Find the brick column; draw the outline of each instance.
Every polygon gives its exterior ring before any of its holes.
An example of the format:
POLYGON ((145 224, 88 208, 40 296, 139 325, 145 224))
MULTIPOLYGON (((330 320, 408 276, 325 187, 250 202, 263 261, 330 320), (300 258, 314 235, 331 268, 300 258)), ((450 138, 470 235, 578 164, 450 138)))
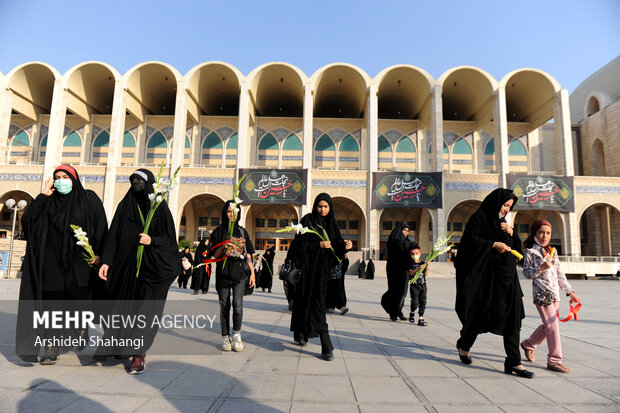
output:
POLYGON ((311 187, 312 189, 312 178, 313 156, 314 141, 313 134, 313 92, 309 83, 304 86, 303 126, 303 140, 302 163, 302 167, 307 170, 307 199, 305 204, 300 206, 301 214, 300 219, 306 214, 311 212, 311 209, 313 201, 311 187))
MULTIPOLYGON (((185 89, 184 80, 180 79, 177 83, 177 89, 175 107, 175 113, 173 131, 172 153, 171 160, 170 174, 169 178, 172 180, 174 173, 178 167, 183 165, 187 116, 187 93, 185 89)), ((175 229, 178 235, 179 230, 180 216, 179 212, 180 204, 179 196, 180 184, 180 175, 169 195, 169 207, 175 223, 175 229)))
POLYGON ((8 159, 8 135, 11 122, 12 100, 12 93, 4 83, 4 81, 8 82, 8 79, 0 78, 0 164, 6 164, 8 159))
MULTIPOLYGON (((434 86, 431 102, 431 110, 432 152, 436 172, 443 172, 443 121, 442 98, 442 88, 439 86, 434 86)), ((446 231, 446 221, 442 202, 442 207, 435 209, 428 209, 433 218, 433 226, 432 236, 434 244, 446 231)), ((442 183, 442 201, 445 197, 445 183, 442 183)), ((445 261, 445 255, 439 258, 439 261, 445 261)))
POLYGON ((506 99, 505 90, 502 86, 497 89, 493 116, 494 124, 496 129, 495 148, 495 159, 496 165, 499 175, 499 186, 505 188, 507 184, 507 178, 506 176, 509 172, 508 149, 508 136, 507 127, 506 104, 506 99))
POLYGON ((113 217, 115 192, 117 169, 121 162, 122 154, 122 148, 124 137, 126 115, 125 94, 122 83, 122 79, 115 80, 114 90, 112 112, 107 163, 104 188, 103 203, 108 221, 110 223, 113 217))
POLYGON ((366 238, 367 244, 364 248, 369 248, 374 247, 377 252, 380 247, 379 218, 380 218, 379 210, 372 208, 372 198, 374 186, 373 177, 373 173, 378 171, 378 86, 374 84, 369 86, 368 107, 368 165, 367 188, 367 202, 366 209, 368 212, 366 226, 366 238))
POLYGON ((46 152, 43 175, 43 179, 41 183, 41 188, 43 189, 45 181, 52 176, 54 169, 59 163, 61 159, 62 148, 66 115, 66 103, 61 79, 56 79, 54 84, 48 134, 46 152))

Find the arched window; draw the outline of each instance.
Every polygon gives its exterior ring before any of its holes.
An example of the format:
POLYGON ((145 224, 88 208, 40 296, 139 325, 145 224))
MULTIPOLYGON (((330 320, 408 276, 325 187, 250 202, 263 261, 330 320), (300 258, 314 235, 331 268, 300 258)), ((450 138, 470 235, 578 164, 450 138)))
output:
POLYGON ((282 165, 284 167, 301 167, 302 165, 303 146, 298 136, 292 133, 286 139, 283 144, 282 165))
POLYGON ((606 176, 606 171, 605 152, 603 143, 598 139, 596 139, 593 144, 592 151, 592 176, 606 176))
POLYGON ((335 168, 335 146, 332 140, 327 134, 323 134, 315 144, 314 158, 315 162, 315 167, 320 168, 335 168))
POLYGON ((355 138, 350 135, 345 136, 339 146, 339 168, 344 169, 359 169, 359 146, 355 138))
POLYGON ((27 163, 30 159, 31 150, 30 145, 30 140, 27 132, 21 130, 11 139, 10 146, 10 152, 9 163, 27 163))
POLYGON ((81 147, 82 141, 80 135, 76 131, 72 131, 64 140, 63 145, 61 162, 67 164, 78 164, 80 161, 80 157, 81 147))
POLYGON ((238 148, 237 149, 238 141, 238 137, 237 133, 233 133, 228 139, 226 143, 226 167, 235 167, 237 158, 238 148))
POLYGON ((186 135, 185 138, 184 152, 184 156, 183 165, 187 166, 190 164, 191 148, 191 142, 188 135, 186 135))
POLYGON ((211 166, 219 166, 221 167, 223 151, 223 146, 222 141, 219 136, 216 132, 211 132, 205 139, 202 146, 201 163, 202 165, 211 166))
POLYGON ((168 142, 166 138, 161 131, 156 131, 150 138, 147 144, 147 150, 146 163, 152 165, 159 165, 162 160, 167 160, 168 150, 168 142))
POLYGON ((491 138, 486 144, 484 148, 485 168, 486 172, 496 172, 495 163, 495 157, 494 138, 491 138))
POLYGON ((135 139, 132 133, 126 130, 123 136, 122 159, 122 164, 129 164, 133 163, 135 156, 135 145, 136 147, 135 139))
POLYGON ((46 154, 47 140, 48 135, 45 135, 41 141, 39 152, 39 163, 44 163, 46 154))
POLYGON ((378 169, 392 169, 392 147, 386 137, 381 134, 378 139, 378 169))
POLYGON ((468 142, 463 138, 459 138, 454 144, 452 148, 452 171, 466 171, 471 172, 473 168, 473 161, 472 150, 468 142))
POLYGON ((264 136, 263 136, 259 143, 258 150, 258 165, 261 166, 278 167, 278 162, 279 148, 278 143, 274 136, 270 133, 268 133, 264 136))
POLYGON ((109 139, 110 137, 108 132, 104 130, 96 137, 93 143, 92 160, 93 163, 107 163, 107 159, 109 151, 109 139))
POLYGON ((398 142, 396 146, 396 168, 401 168, 411 170, 415 169, 416 159, 416 149, 414 144, 410 138, 404 135, 398 142))
POLYGON ((528 164, 527 151, 525 147, 522 142, 518 139, 514 139, 510 144, 508 148, 509 162, 509 172, 528 172, 528 164))

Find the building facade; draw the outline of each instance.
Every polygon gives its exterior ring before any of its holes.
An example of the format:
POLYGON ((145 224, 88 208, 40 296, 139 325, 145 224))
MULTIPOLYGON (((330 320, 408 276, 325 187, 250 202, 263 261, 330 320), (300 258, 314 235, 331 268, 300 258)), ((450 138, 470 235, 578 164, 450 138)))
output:
MULTIPOLYGON (((583 222, 588 213, 602 205, 610 206, 610 231, 617 231, 620 200, 618 170, 607 176, 580 173, 579 127, 571 124, 568 92, 550 75, 535 69, 518 69, 497 80, 480 68, 466 66, 451 68, 436 80, 422 69, 404 64, 387 68, 372 78, 358 67, 340 63, 327 65, 308 76, 293 65, 279 62, 264 64, 245 76, 233 66, 219 61, 200 64, 184 75, 164 62, 145 62, 122 74, 103 62, 80 63, 63 75, 48 64, 32 61, 0 75, 0 203, 9 198, 33 200, 58 163, 71 163, 83 177, 85 186, 101 195, 109 220, 129 187, 128 176, 139 166, 156 171, 163 159, 167 173, 181 165, 180 184, 171 192, 169 202, 180 238, 196 240, 219 224, 223 202, 231 197, 240 169, 304 170, 307 199, 301 204, 245 204, 241 219, 259 249, 271 245, 286 251, 292 235, 275 232, 309 212, 314 198, 320 192, 329 192, 334 199, 338 223, 344 235, 359 248, 380 252, 390 231, 399 220, 411 223, 411 235, 427 252, 438 237, 448 232, 458 241, 468 219, 491 190, 521 176, 544 179, 551 177, 571 178, 573 209, 559 210, 553 205, 513 212, 512 220, 523 238, 534 219, 544 218, 554 223, 554 242, 564 255, 582 255, 583 230, 605 232, 602 226, 583 222), (372 207, 378 188, 372 177, 381 172, 400 174, 441 173, 440 203, 433 207, 418 207, 415 203, 387 208, 372 207)), ((0 232, 10 232, 12 212, 3 206, 0 232)), ((620 251, 615 239, 603 253, 616 256, 620 251)))

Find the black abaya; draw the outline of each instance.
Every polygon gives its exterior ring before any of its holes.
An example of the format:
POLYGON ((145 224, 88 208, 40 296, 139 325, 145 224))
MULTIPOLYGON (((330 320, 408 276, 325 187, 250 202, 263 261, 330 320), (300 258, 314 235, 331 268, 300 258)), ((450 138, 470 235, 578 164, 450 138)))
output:
MULTIPOLYGON (((78 173, 72 168, 63 165, 55 170, 65 172, 72 181, 72 190, 64 196, 55 189, 51 195, 39 194, 22 215, 22 226, 27 244, 22 269, 19 297, 20 302, 30 301, 37 309, 41 309, 43 299, 52 297, 56 299, 86 300, 99 297, 103 284, 95 272, 84 259, 84 249, 78 245, 70 224, 78 225, 86 232, 96 256, 101 256, 107 231, 107 220, 101 200, 93 191, 84 189, 80 181, 78 173)), ((24 327, 32 324, 32 314, 26 308, 18 312, 18 319, 16 335, 16 354, 25 361, 36 361, 40 346, 33 346, 36 335, 41 336, 42 330, 37 331, 24 327)))
MULTIPOLYGON (((206 264, 194 269, 192 275, 192 280, 190 288, 196 291, 200 290, 204 293, 208 292, 211 273, 211 268, 209 263, 206 264)), ((202 254, 207 253, 209 248, 207 243, 207 239, 202 239, 195 251, 194 265, 197 266, 203 263, 203 260, 206 260, 206 256, 202 254)))
MULTIPOLYGON (((316 235, 309 233, 296 235, 290 247, 288 257, 294 260, 295 266, 301 270, 301 277, 295 286, 295 296, 290 328, 296 339, 306 341, 310 338, 325 334, 329 337, 325 313, 326 309, 326 291, 331 269, 337 265, 338 261, 333 252, 327 248, 320 248, 320 240, 316 235)), ((305 227, 312 227, 318 230, 319 225, 326 229, 332 247, 339 258, 343 259, 345 251, 345 243, 336 224, 331 197, 323 193, 316 197, 311 214, 305 215, 300 222, 305 227), (317 212, 318 203, 323 200, 331 206, 328 215, 323 218, 317 212)))
POLYGON ((388 257, 386 266, 388 289, 381 299, 381 305, 393 320, 401 314, 404 303, 407 294, 408 278, 408 270, 412 261, 410 252, 414 245, 402 232, 405 228, 409 228, 407 223, 402 222, 397 225, 391 233, 387 242, 388 257))
POLYGON ((262 265, 261 274, 258 279, 257 288, 267 289, 271 290, 273 282, 273 276, 272 278, 273 270, 273 263, 275 256, 275 252, 273 248, 269 247, 265 252, 262 257, 262 265))

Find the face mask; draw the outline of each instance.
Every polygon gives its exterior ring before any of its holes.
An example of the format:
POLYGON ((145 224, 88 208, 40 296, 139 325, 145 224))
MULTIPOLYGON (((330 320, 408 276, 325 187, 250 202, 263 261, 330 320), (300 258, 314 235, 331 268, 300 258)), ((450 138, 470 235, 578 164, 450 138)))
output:
POLYGON ((415 254, 414 253, 413 258, 415 261, 419 261, 421 256, 420 254, 415 254))
POLYGON ((69 193, 72 189, 72 183, 71 179, 56 179, 54 183, 54 186, 59 193, 65 195, 69 193))
POLYGON ((145 188, 145 182, 139 179, 136 179, 131 182, 131 184, 132 190, 135 192, 140 192, 144 190, 145 188))

